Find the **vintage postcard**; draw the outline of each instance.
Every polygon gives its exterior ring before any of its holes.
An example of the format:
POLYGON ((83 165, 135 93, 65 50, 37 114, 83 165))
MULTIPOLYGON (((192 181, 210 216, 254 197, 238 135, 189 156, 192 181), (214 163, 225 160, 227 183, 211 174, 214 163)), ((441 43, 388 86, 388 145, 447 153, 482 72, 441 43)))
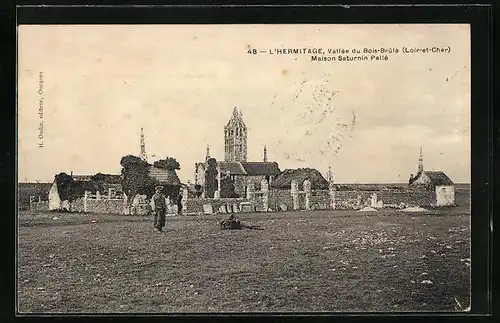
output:
POLYGON ((470 28, 468 24, 380 24, 194 25, 20 25, 18 29, 18 196, 17 313, 143 313, 340 312, 470 312, 470 95, 471 91, 470 28))

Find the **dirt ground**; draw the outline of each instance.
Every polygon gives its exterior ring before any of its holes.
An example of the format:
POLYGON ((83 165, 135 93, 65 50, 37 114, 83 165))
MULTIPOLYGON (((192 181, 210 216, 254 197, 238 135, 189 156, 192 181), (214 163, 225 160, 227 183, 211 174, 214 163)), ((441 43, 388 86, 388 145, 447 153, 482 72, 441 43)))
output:
POLYGON ((19 216, 18 245, 18 312, 23 313, 120 313, 224 312, 411 311, 465 311, 470 301, 470 216, 465 209, 451 208, 424 214, 410 214, 394 211, 371 213, 348 211, 321 211, 239 215, 244 224, 259 226, 262 230, 221 231, 217 225, 224 215, 168 217, 166 231, 160 234, 153 231, 152 219, 144 217, 21 212, 19 216))

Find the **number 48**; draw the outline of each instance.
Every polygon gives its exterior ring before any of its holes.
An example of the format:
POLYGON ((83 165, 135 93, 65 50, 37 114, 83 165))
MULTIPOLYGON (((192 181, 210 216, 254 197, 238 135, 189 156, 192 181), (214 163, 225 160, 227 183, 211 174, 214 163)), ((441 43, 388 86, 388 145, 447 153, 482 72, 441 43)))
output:
POLYGON ((250 54, 257 54, 257 50, 255 49, 249 49, 247 53, 250 54))

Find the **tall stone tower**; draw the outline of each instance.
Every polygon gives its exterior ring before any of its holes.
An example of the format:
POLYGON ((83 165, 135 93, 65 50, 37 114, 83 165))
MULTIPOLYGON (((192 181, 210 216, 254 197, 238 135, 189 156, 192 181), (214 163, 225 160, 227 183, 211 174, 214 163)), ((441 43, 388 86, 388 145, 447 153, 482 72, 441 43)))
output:
POLYGON ((145 145, 145 140, 143 128, 141 126, 140 144, 140 157, 143 161, 147 161, 147 157, 145 145))
POLYGON ((225 161, 230 162, 242 162, 247 160, 247 128, 243 120, 241 111, 240 111, 235 107, 232 115, 228 123, 224 128, 225 144, 225 161))
POLYGON ((421 146, 420 149, 420 154, 418 162, 418 173, 422 173, 424 171, 423 160, 423 150, 421 146))

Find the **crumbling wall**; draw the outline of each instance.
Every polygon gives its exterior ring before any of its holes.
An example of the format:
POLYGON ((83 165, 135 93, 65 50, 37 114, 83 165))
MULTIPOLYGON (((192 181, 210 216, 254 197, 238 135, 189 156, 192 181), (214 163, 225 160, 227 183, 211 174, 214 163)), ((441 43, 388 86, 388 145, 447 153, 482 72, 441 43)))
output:
POLYGON ((354 209, 370 205, 370 201, 373 194, 376 194, 378 201, 382 201, 384 206, 396 206, 402 204, 412 206, 430 207, 436 205, 436 193, 432 190, 405 189, 403 190, 366 190, 336 191, 336 209, 354 209))
POLYGON ((312 190, 312 192, 310 200, 310 205, 311 209, 319 210, 330 209, 330 194, 329 190, 312 190))
POLYGON ((40 212, 49 210, 49 201, 32 201, 30 204, 30 210, 33 211, 38 211, 40 212))
POLYGON ((269 204, 270 208, 274 209, 275 210, 280 210, 281 205, 285 205, 287 208, 287 210, 293 210, 293 201, 290 189, 278 189, 274 188, 270 190, 269 204))

